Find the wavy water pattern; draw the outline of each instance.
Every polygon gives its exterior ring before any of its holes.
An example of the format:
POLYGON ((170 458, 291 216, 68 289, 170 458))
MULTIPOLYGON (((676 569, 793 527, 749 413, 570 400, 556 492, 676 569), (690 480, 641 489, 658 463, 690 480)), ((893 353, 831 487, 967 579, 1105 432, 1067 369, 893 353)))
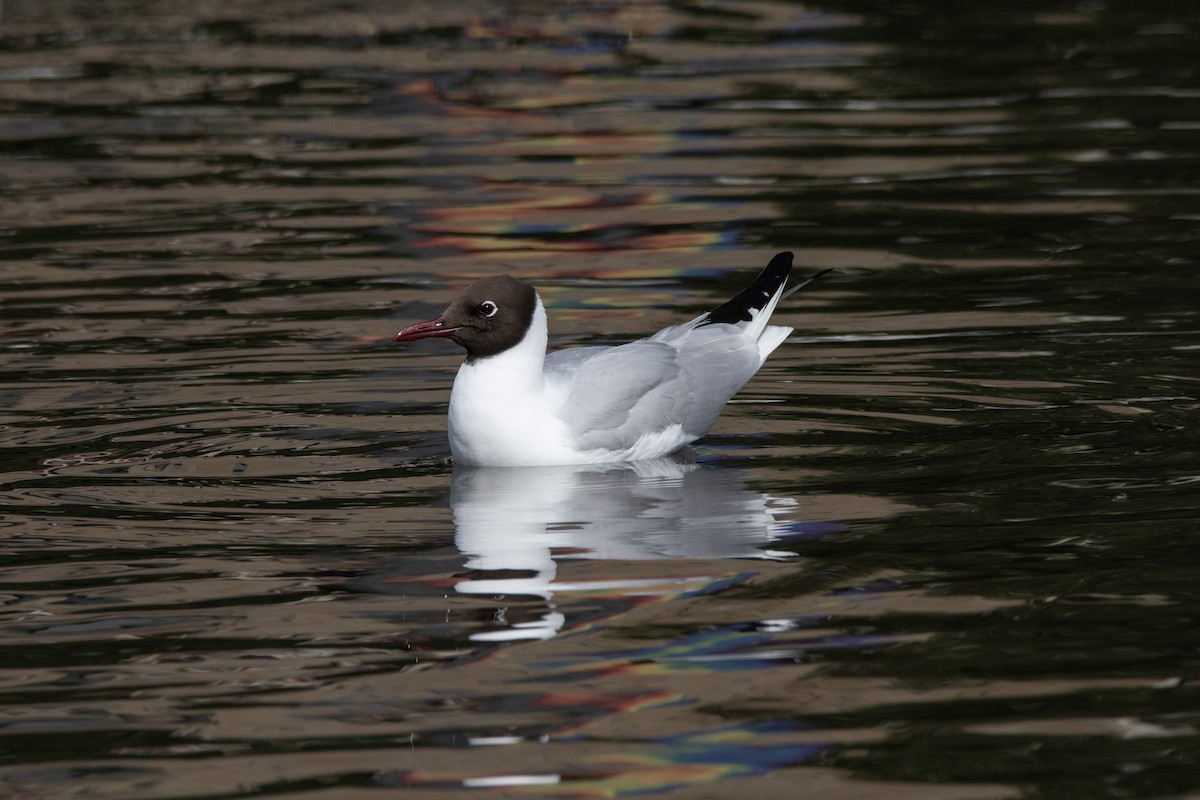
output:
POLYGON ((55 799, 470 797, 895 798, 1185 798, 1200 791, 1195 556, 1200 462, 1190 434, 1200 401, 1196 283, 1197 11, 1174 3, 781 2, 422 3, 304 0, 5 0, 0 10, 0 798, 55 799), (713 308, 780 250, 794 251, 800 274, 834 269, 776 312, 796 330, 690 454, 659 462, 577 469, 475 471, 449 463, 445 401, 460 357, 441 343, 391 344, 399 327, 435 315, 469 280, 506 271, 536 284, 550 313, 553 347, 622 342, 713 308))

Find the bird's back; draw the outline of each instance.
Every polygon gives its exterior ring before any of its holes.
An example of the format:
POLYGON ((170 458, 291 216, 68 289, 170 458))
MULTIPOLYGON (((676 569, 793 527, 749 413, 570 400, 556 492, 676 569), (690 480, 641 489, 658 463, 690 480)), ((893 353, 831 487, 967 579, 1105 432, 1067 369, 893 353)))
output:
POLYGON ((752 377, 762 363, 758 343, 736 327, 726 324, 701 326, 689 324, 663 330, 652 337, 616 347, 580 348, 554 353, 546 359, 546 379, 563 387, 563 401, 557 415, 577 439, 579 449, 623 450, 636 447, 646 435, 662 438, 664 442, 678 441, 672 451, 706 434, 729 399, 752 377))
POLYGON ((686 323, 664 329, 645 339, 619 346, 574 348, 550 354, 545 361, 545 378, 563 399, 556 416, 566 424, 580 450, 627 451, 642 457, 662 456, 705 435, 731 397, 756 373, 769 355, 793 332, 791 328, 767 324, 791 272, 792 253, 780 253, 738 296, 686 323), (662 452, 645 452, 660 447, 662 452))

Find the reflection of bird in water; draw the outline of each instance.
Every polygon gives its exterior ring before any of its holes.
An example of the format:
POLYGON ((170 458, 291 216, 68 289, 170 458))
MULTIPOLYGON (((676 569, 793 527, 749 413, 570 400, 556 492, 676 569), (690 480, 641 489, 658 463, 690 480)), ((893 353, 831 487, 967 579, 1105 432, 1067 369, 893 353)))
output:
MULTIPOLYGON (((450 496, 456 527, 456 543, 474 574, 454 585, 457 592, 470 595, 538 597, 549 603, 540 616, 504 620, 505 625, 471 637, 479 641, 551 637, 566 621, 554 605, 553 593, 570 589, 618 588, 619 581, 564 585, 556 582, 556 559, 575 558, 624 560, 756 558, 786 557, 791 554, 766 549, 771 542, 791 536, 791 526, 777 518, 796 501, 750 490, 741 471, 706 467, 678 458, 611 465, 510 468, 456 467, 450 496)), ((631 582, 627 587, 632 594, 637 587, 631 582)))
POLYGON ((464 465, 509 466, 623 462, 664 457, 706 434, 726 403, 756 372, 793 329, 767 324, 779 300, 810 281, 784 291, 794 256, 780 252, 754 281, 730 301, 683 324, 669 327, 645 339, 614 347, 579 347, 546 354, 547 322, 542 302, 532 287, 505 275, 477 280, 436 319, 412 325, 396 334, 396 342, 428 338, 448 338, 465 348, 468 357, 456 376, 449 406, 449 439, 456 463, 464 465))

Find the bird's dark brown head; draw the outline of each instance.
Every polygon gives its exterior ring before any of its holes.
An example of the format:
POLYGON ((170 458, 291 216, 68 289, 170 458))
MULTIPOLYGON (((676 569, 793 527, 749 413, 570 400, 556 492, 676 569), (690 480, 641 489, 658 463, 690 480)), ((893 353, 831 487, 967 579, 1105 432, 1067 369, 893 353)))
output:
POLYGON ((536 306, 536 293, 532 286, 507 275, 501 275, 480 279, 472 284, 436 319, 410 326, 396 334, 395 341, 404 342, 433 337, 449 338, 467 351, 468 359, 484 358, 503 352, 521 341, 531 324, 536 306))

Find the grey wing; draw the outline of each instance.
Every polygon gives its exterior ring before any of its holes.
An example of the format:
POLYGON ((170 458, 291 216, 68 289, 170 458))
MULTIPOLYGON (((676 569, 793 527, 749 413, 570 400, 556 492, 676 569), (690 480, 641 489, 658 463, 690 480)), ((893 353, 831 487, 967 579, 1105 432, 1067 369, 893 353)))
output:
POLYGON ((558 350, 548 354, 545 359, 545 370, 547 374, 566 375, 581 363, 591 359, 604 352, 614 350, 614 346, 581 346, 558 350))
POLYGON ((617 347, 581 348, 555 353, 547 362, 547 373, 570 382, 561 415, 582 448, 624 449, 631 446, 644 434, 657 432, 677 423, 690 437, 699 438, 710 428, 726 402, 755 372, 759 362, 757 347, 748 339, 695 332, 713 330, 704 328, 688 333, 689 343, 642 340, 617 347))

